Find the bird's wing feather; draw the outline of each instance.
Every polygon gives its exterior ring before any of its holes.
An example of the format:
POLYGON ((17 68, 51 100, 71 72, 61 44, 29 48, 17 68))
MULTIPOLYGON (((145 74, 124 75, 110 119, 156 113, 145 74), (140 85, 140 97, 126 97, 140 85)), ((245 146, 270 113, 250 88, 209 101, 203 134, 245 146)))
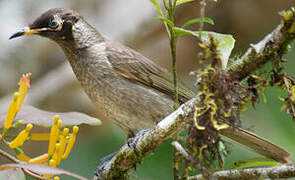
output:
POLYGON ((290 156, 291 156, 289 152, 267 140, 251 132, 241 128, 237 127, 233 128, 234 127, 229 127, 231 128, 224 129, 220 131, 220 134, 224 137, 228 138, 228 139, 241 145, 255 152, 264 156, 275 160, 283 163, 287 163, 290 156))
MULTIPOLYGON (((159 91, 169 95, 169 96, 173 97, 173 89, 172 76, 164 69, 160 67, 150 60, 139 53, 129 48, 118 43, 112 42, 106 42, 111 44, 106 45, 106 51, 108 59, 117 73, 123 77, 130 80, 137 82, 159 91)), ((193 91, 183 85, 179 82, 179 99, 182 103, 193 97, 194 95, 193 91)))

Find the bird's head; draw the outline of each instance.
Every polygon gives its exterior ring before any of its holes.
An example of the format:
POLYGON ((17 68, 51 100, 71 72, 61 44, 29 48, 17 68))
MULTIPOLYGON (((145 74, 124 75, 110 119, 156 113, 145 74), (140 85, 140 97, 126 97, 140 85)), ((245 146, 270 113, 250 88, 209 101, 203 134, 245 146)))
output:
POLYGON ((41 15, 31 24, 29 26, 22 29, 13 34, 9 39, 11 39, 22 36, 31 34, 49 38, 49 39, 53 40, 61 45, 67 43, 67 44, 71 43, 71 45, 75 44, 79 48, 91 45, 95 42, 103 39, 96 30, 92 27, 75 11, 61 8, 54 8, 56 9, 51 9, 47 11, 41 15))
POLYGON ((31 24, 29 26, 22 29, 13 34, 9 39, 11 39, 25 35, 34 34, 49 38, 56 41, 57 40, 68 40, 73 38, 72 35, 72 31, 76 22, 81 18, 79 14, 72 10, 70 10, 59 8, 54 8, 56 9, 51 9, 47 11, 40 16, 31 24))
POLYGON ((72 10, 65 9, 61 8, 54 8, 56 9, 51 9, 47 11, 40 16, 31 24, 29 26, 22 29, 13 34, 9 39, 11 39, 25 35, 34 34, 49 38, 55 40, 62 40, 71 39, 72 37, 72 31, 75 26, 75 24, 81 17, 78 13, 72 10))

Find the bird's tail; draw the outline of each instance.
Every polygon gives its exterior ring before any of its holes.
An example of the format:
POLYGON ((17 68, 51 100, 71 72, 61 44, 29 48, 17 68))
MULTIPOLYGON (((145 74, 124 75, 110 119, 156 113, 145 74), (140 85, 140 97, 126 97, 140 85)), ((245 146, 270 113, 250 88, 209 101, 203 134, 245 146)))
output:
POLYGON ((221 136, 225 137, 230 140, 243 146, 255 152, 268 158, 270 158, 282 163, 287 163, 289 158, 291 157, 290 153, 278 146, 263 138, 258 136, 253 133, 243 129, 236 127, 229 127, 231 128, 224 129, 220 131, 221 136))

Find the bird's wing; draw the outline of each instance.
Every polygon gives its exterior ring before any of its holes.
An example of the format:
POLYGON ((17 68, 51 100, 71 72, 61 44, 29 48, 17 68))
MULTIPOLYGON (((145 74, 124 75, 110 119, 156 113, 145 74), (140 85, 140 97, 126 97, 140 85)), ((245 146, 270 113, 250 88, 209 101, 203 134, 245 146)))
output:
MULTIPOLYGON (((109 60, 116 72, 120 75, 125 78, 147 86, 147 87, 152 88, 159 91, 169 95, 169 96, 173 97, 173 85, 172 76, 164 69, 160 67, 150 60, 139 53, 129 48, 118 43, 108 41, 106 47, 106 53, 109 60)), ((194 92, 180 83, 179 84, 179 99, 182 103, 186 101, 194 96, 194 92)))
POLYGON ((233 128, 234 127, 229 127, 231 128, 224 129, 220 131, 220 134, 224 137, 228 138, 228 139, 241 145, 255 152, 268 158, 270 158, 283 163, 287 163, 289 160, 290 156, 291 156, 289 152, 265 139, 251 132, 241 128, 237 127, 233 128))

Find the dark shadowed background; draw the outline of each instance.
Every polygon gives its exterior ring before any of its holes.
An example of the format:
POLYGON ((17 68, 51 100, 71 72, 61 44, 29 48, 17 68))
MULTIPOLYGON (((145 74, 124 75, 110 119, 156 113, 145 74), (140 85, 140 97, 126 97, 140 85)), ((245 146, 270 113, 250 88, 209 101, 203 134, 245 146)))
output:
MULTIPOLYGON (((9 36, 14 32, 30 23, 43 12, 51 8, 61 7, 74 9, 84 16, 87 20, 103 34, 109 38, 123 43, 137 50, 161 65, 171 69, 169 43, 163 27, 159 20, 154 20, 153 16, 157 15, 155 9, 148 0, 89 0, 85 1, 75 0, 60 0, 42 1, 28 0, 24 1, 14 0, 0 0, 0 18, 1 22, 0 45, 0 113, 6 111, 9 102, 12 98, 13 92, 17 90, 17 82, 23 73, 32 72, 31 88, 25 102, 42 109, 59 112, 64 111, 79 111, 102 119, 104 124, 99 127, 82 126, 78 136, 78 141, 68 159, 63 161, 59 167, 75 172, 86 177, 90 177, 98 164, 100 158, 118 149, 125 142, 125 137, 121 130, 108 120, 104 119, 82 90, 62 52, 56 44, 45 39, 33 36, 8 41, 9 36)), ((241 55, 247 48, 250 43, 255 43, 275 28, 280 21, 278 11, 289 8, 294 4, 294 0, 247 0, 219 0, 218 4, 209 2, 206 9, 206 16, 212 18, 216 25, 206 25, 205 29, 233 35, 236 40, 236 45, 234 51, 234 58, 241 55)), ((267 102, 265 105, 261 98, 255 110, 251 107, 242 116, 244 127, 249 128, 258 134, 285 148, 295 156, 295 125, 290 116, 280 111, 281 104, 277 98, 277 89, 270 89, 266 92, 267 102)), ((151 155, 144 159, 143 163, 137 167, 137 171, 132 172, 134 179, 172 179, 172 148, 168 141, 159 148, 151 155)), ((195 39, 191 37, 185 37, 180 40, 177 47, 178 68, 181 80, 193 85, 193 78, 188 75, 190 71, 198 69, 197 48, 195 39)), ((176 21, 180 25, 192 18, 199 16, 199 4, 194 2, 183 5, 177 9, 176 21)), ((236 160, 240 160, 259 156, 238 146, 232 146, 233 152, 226 161, 226 167, 236 160)), ((47 143, 29 143, 25 144, 27 153, 34 157, 47 151, 47 143)), ((290 74, 295 74, 295 50, 294 47, 286 58, 289 59, 287 70, 290 74)))

